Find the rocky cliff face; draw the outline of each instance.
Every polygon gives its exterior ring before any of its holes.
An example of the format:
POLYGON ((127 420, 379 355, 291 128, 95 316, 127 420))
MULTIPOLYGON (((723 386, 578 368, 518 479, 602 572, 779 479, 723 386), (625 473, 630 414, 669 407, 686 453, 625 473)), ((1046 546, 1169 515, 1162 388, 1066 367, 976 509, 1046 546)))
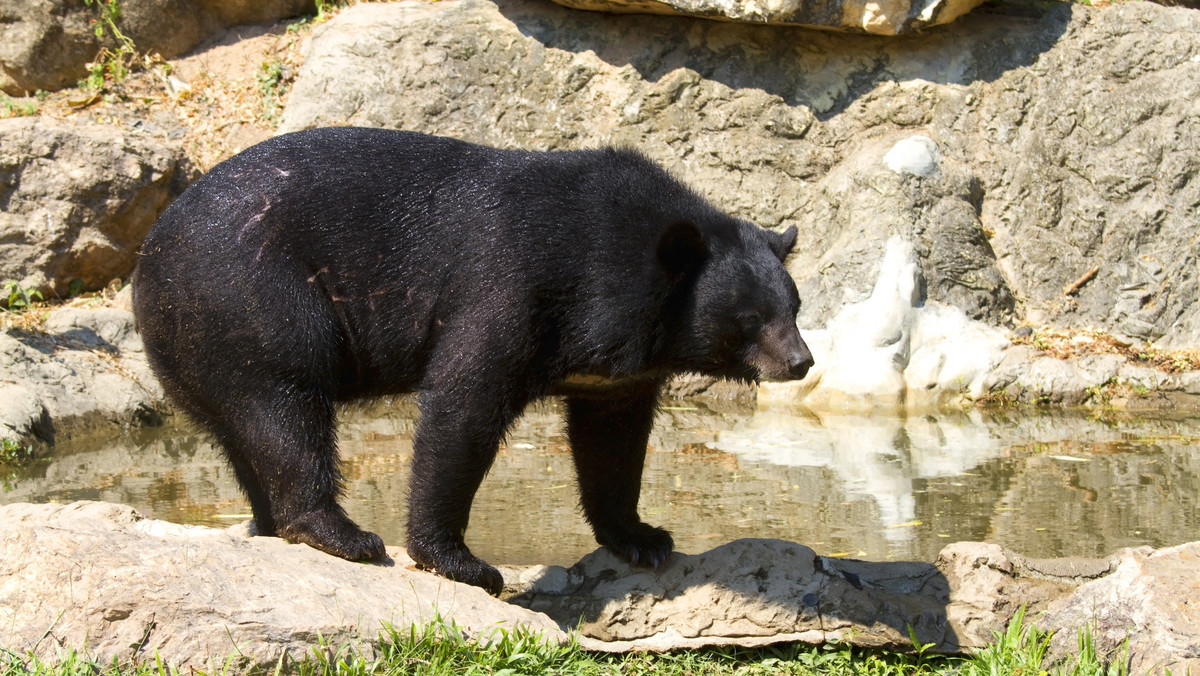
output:
POLYGON ((1099 10, 1066 2, 1038 15, 975 13, 917 37, 887 40, 679 18, 594 16, 521 0, 456 0, 432 4, 409 2, 353 7, 317 31, 284 117, 283 130, 330 124, 385 126, 452 135, 495 145, 544 149, 620 144, 640 147, 729 209, 771 228, 796 222, 803 232, 791 268, 805 299, 801 325, 822 326, 844 303, 865 300, 877 278, 887 238, 897 236, 915 245, 929 299, 947 302, 993 324, 1096 325, 1135 339, 1187 346, 1200 341, 1193 234, 1199 197, 1196 100, 1200 100, 1200 14, 1138 2, 1099 10), (928 173, 887 170, 884 156, 897 142, 917 133, 933 141, 938 167, 928 173))

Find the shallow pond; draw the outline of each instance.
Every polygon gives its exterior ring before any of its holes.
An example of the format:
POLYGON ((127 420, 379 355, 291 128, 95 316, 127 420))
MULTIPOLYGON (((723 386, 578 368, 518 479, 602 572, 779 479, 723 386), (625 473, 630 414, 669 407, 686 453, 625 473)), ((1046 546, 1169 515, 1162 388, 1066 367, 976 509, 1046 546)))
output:
MULTIPOLYGON (((815 415, 798 410, 713 409, 704 404, 674 402, 663 409, 651 440, 641 504, 643 519, 673 531, 679 551, 697 553, 739 537, 779 538, 807 544, 822 554, 879 560, 898 559, 932 560, 945 544, 963 539, 996 542, 1031 557, 1101 556, 1126 545, 1166 546, 1200 539, 1200 415, 1150 418, 1108 414, 969 411, 918 416, 815 415)), ((186 523, 229 525, 247 518, 249 509, 217 448, 179 420, 162 428, 137 430, 100 441, 84 438, 59 444, 52 460, 15 472, 4 482, 0 503, 102 500, 132 505, 151 517, 186 523)), ((530 409, 511 435, 476 499, 467 541, 476 553, 493 563, 570 564, 597 547, 578 509, 571 459, 556 405, 548 403, 530 409)), ((340 428, 347 486, 344 503, 354 519, 392 544, 404 543, 405 499, 415 408, 409 400, 346 412, 340 428)))

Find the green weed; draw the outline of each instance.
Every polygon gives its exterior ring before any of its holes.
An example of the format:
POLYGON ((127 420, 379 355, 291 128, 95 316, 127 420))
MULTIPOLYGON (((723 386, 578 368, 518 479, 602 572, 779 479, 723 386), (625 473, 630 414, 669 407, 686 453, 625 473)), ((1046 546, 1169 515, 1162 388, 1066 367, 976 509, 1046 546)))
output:
POLYGON ((11 118, 37 115, 39 111, 39 107, 36 101, 14 99, 6 94, 0 93, 0 118, 11 118))
MULTIPOLYGON (((337 647, 323 640, 297 661, 282 659, 270 668, 248 671, 236 669, 245 659, 236 652, 213 674, 254 673, 264 676, 294 673, 303 676, 425 676, 466 674, 555 676, 559 675, 756 676, 1125 676, 1124 664, 1110 664, 1097 653, 1089 631, 1079 632, 1079 655, 1055 666, 1046 664, 1051 634, 1026 624, 1020 611, 1003 633, 996 633, 996 642, 969 658, 946 657, 927 654, 929 647, 915 640, 913 653, 873 652, 838 642, 817 647, 792 643, 760 648, 722 648, 661 653, 592 653, 572 642, 562 645, 548 641, 527 629, 498 629, 473 636, 453 623, 437 619, 422 627, 385 627, 373 652, 348 644, 337 647)), ((0 649, 0 676, 174 676, 180 672, 157 657, 135 665, 103 665, 70 649, 51 664, 28 654, 0 649)))
POLYGON ((137 58, 137 50, 132 40, 120 30, 117 24, 121 15, 121 10, 118 0, 83 0, 88 7, 99 5, 101 12, 100 18, 91 20, 96 37, 102 38, 109 32, 118 44, 115 48, 103 47, 94 59, 88 65, 88 77, 79 83, 79 87, 98 92, 110 85, 124 80, 130 73, 137 58))
POLYGON ((34 457, 33 446, 23 446, 13 439, 4 438, 0 440, 0 465, 14 466, 21 466, 29 463, 34 457))
POLYGON ((259 92, 262 99, 262 118, 268 121, 274 120, 282 108, 282 100, 287 88, 288 76, 288 70, 281 61, 262 62, 256 77, 259 87, 259 92))
POLYGON ((44 300, 41 292, 35 289, 27 289, 23 287, 16 280, 5 280, 0 288, 0 301, 4 302, 5 309, 10 312, 17 312, 29 309, 35 301, 44 300))

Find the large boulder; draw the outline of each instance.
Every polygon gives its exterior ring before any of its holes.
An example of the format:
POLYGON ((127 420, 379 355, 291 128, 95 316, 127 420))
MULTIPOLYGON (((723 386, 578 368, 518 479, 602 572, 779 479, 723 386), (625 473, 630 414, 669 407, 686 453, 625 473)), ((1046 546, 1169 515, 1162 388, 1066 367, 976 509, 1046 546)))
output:
POLYGON ((498 146, 544 149, 620 144, 636 146, 677 173, 721 206, 770 228, 798 223, 802 235, 789 267, 804 290, 803 327, 823 326, 847 303, 865 300, 874 288, 886 243, 893 235, 914 243, 928 287, 928 296, 993 324, 1022 322, 1095 326, 1168 345, 1200 344, 1200 315, 1193 238, 1200 115, 1200 14, 1146 3, 1122 3, 1103 9, 1062 2, 1039 14, 975 12, 916 37, 877 38, 671 17, 596 16, 525 0, 451 0, 357 5, 317 29, 282 120, 282 131, 333 124, 394 127, 448 135, 498 146), (914 136, 937 165, 927 174, 891 149, 914 136))
MULTIPOLYGON (((103 47, 116 47, 111 30, 106 29, 104 37, 96 36, 95 28, 102 15, 103 0, 88 5, 77 0, 0 0, 0 25, 4 25, 4 39, 0 41, 0 91, 15 95, 27 95, 39 90, 54 90, 73 85, 87 73, 86 66, 103 47)), ((132 40, 139 51, 157 53, 166 58, 182 54, 210 36, 232 25, 269 22, 285 17, 315 12, 314 0, 121 0, 117 26, 132 40)))
POLYGON ((23 288, 39 290, 48 299, 57 294, 65 297, 73 280, 80 280, 84 290, 102 289, 114 278, 127 279, 133 270, 139 246, 162 210, 185 189, 195 173, 179 145, 162 143, 147 136, 102 125, 77 126, 41 118, 0 119, 0 203, 5 204, 0 216, 0 280, 17 280, 23 288))
POLYGON ((1072 594, 1050 603, 1045 615, 1036 619, 1039 625, 1056 630, 1051 646, 1054 655, 1069 655, 1076 650, 1078 631, 1088 629, 1099 652, 1120 660, 1127 659, 1131 673, 1197 673, 1200 669, 1200 606, 1195 602, 1200 568, 1200 542, 1156 550, 1147 547, 1125 550, 1117 556, 1110 574, 1082 585, 1072 594))
POLYGON ((898 35, 915 32, 930 26, 948 23, 981 4, 983 0, 927 0, 923 2, 908 2, 901 0, 868 3, 856 1, 801 2, 797 1, 760 3, 753 0, 553 0, 559 4, 572 8, 617 13, 642 13, 692 16, 723 20, 780 25, 793 25, 883 35, 898 35))
POLYGON ((486 638, 498 628, 528 627, 554 641, 563 636, 547 617, 494 599, 481 590, 414 570, 412 562, 399 550, 391 548, 387 565, 365 565, 333 557, 304 545, 291 545, 277 538, 249 538, 245 526, 229 530, 184 526, 146 519, 127 506, 87 502, 68 505, 11 504, 0 508, 0 645, 22 654, 28 650, 50 659, 64 646, 82 650, 106 664, 115 659, 162 660, 181 668, 192 667, 210 674, 230 667, 274 670, 286 655, 295 660, 311 654, 313 647, 352 648, 370 657, 385 623, 403 629, 450 619, 471 635, 486 638))

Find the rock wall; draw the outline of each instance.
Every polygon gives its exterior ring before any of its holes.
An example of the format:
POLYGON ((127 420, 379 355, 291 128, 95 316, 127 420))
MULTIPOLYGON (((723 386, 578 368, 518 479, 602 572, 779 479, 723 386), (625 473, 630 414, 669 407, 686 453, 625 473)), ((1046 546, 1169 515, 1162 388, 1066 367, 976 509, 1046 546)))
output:
POLYGON ((642 148, 727 209, 770 227, 801 225, 800 252, 789 263, 805 298, 801 326, 821 327, 845 304, 867 298, 877 277, 886 240, 895 235, 915 245, 927 284, 927 295, 994 324, 1096 325, 1120 334, 1170 346, 1200 343, 1194 227, 1199 198, 1196 101, 1200 99, 1200 15, 1190 10, 1134 2, 1097 10, 1077 3, 1060 3, 1039 14, 977 12, 920 36, 887 40, 671 17, 598 17, 523 0, 455 0, 354 6, 317 30, 283 119, 283 131, 328 124, 396 127, 450 135, 499 146, 543 149, 622 144, 642 148), (897 142, 917 134, 933 140, 940 167, 936 173, 884 171, 884 156, 897 142))

